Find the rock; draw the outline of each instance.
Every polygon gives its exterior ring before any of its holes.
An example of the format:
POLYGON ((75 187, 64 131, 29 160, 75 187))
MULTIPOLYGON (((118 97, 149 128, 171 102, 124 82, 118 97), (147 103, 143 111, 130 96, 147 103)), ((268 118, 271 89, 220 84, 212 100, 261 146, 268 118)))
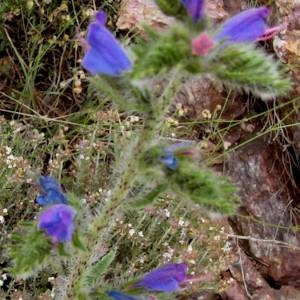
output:
MULTIPOLYGON (((143 32, 142 24, 144 23, 158 30, 162 30, 175 22, 174 18, 163 14, 156 5, 155 0, 123 0, 120 7, 119 16, 117 23, 117 27, 122 30, 129 30, 136 29, 140 32, 143 32)), ((228 14, 223 8, 223 0, 211 0, 207 2, 206 7, 206 11, 209 17, 214 21, 218 22, 223 20, 228 14)))
POLYGON ((206 4, 206 12, 209 17, 215 22, 219 22, 224 20, 224 19, 228 17, 228 15, 227 11, 224 10, 224 5, 223 0, 213 0, 211 1, 207 1, 206 4))
POLYGON ((126 30, 131 30, 135 28, 139 31, 143 31, 143 22, 150 26, 156 29, 160 30, 170 25, 175 22, 174 18, 164 15, 159 9, 156 4, 154 0, 122 0, 118 20, 116 25, 119 29, 126 30))
POLYGON ((258 263, 256 268, 263 277, 267 280, 269 284, 275 288, 285 285, 290 285, 294 287, 300 288, 300 235, 295 228, 291 217, 293 210, 290 203, 291 201, 281 175, 281 171, 274 163, 274 152, 271 146, 268 145, 267 141, 261 138, 244 147, 234 152, 226 162, 227 168, 227 174, 231 177, 238 187, 241 204, 238 214, 230 219, 230 222, 237 235, 249 237, 240 241, 240 244, 246 253, 258 263))
POLYGON ((262 276, 255 267, 255 262, 251 261, 243 252, 238 249, 239 248, 238 243, 234 241, 236 248, 236 255, 235 260, 230 266, 228 272, 230 274, 230 278, 227 278, 227 287, 220 293, 221 299, 228 300, 246 300, 250 299, 265 300, 300 300, 300 295, 299 290, 293 287, 289 286, 284 286, 280 288, 272 288, 268 283, 262 276))
POLYGON ((278 9, 278 19, 281 20, 285 28, 281 33, 274 38, 273 45, 277 55, 282 62, 289 64, 291 71, 292 78, 294 79, 295 85, 295 90, 298 95, 300 94, 300 71, 299 67, 300 59, 300 0, 276 0, 275 2, 278 9))

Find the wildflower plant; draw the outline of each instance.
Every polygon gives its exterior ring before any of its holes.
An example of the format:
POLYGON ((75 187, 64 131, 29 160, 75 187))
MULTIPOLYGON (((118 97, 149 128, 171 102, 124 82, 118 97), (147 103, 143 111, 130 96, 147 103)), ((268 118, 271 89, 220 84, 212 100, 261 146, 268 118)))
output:
POLYGON ((85 49, 81 65, 92 75, 90 82, 100 95, 104 96, 121 109, 141 115, 144 120, 140 129, 125 145, 120 146, 110 192, 104 201, 99 200, 99 206, 83 220, 80 206, 71 204, 59 185, 53 178, 43 176, 39 178, 40 193, 36 201, 43 207, 36 224, 32 225, 26 237, 14 236, 11 251, 15 266, 15 273, 22 276, 41 268, 50 257, 62 257, 64 261, 69 260, 68 267, 63 283, 59 287, 60 299, 165 299, 165 293, 179 292, 187 277, 187 265, 183 262, 168 264, 123 285, 113 287, 106 276, 118 253, 108 238, 119 217, 129 207, 136 209, 152 204, 162 195, 169 195, 177 201, 183 201, 192 206, 198 205, 206 211, 212 210, 226 215, 234 213, 237 203, 233 186, 228 179, 217 175, 201 161, 196 149, 192 143, 167 144, 160 141, 160 130, 178 91, 189 78, 196 75, 209 75, 221 79, 223 83, 267 100, 287 93, 290 87, 289 80, 284 78, 282 67, 254 44, 277 30, 267 28, 266 19, 269 10, 264 7, 248 10, 230 19, 218 28, 207 27, 204 1, 157 0, 162 11, 177 18, 173 27, 163 33, 159 33, 145 26, 146 38, 133 42, 130 51, 123 47, 106 27, 106 14, 102 11, 96 13, 88 28, 86 42, 82 42, 85 49), (99 254, 99 249, 106 244, 110 246, 106 254, 99 254), (98 286, 98 278, 103 278, 105 284, 98 286), (22 259, 27 249, 27 258, 22 259))

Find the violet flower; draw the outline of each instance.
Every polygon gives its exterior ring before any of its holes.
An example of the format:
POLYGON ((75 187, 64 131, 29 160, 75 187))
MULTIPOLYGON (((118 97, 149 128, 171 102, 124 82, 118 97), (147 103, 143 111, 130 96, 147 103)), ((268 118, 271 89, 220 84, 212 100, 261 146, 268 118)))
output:
POLYGON ((137 298, 133 297, 116 290, 112 290, 107 292, 107 295, 115 300, 138 300, 137 298))
POLYGON ((130 70, 132 66, 131 62, 127 56, 127 55, 117 40, 109 30, 105 26, 107 16, 105 12, 100 11, 95 14, 95 20, 88 25, 86 53, 82 61, 83 67, 88 70, 91 74, 95 75, 100 73, 105 74, 111 76, 119 76, 122 72, 130 70))
POLYGON ((195 23, 199 21, 199 20, 202 16, 204 4, 204 0, 181 0, 182 3, 185 7, 188 13, 191 17, 192 19, 195 23))
POLYGON ((36 200, 41 206, 51 205, 56 204, 68 204, 68 202, 66 196, 64 195, 60 185, 59 184, 56 180, 56 179, 50 176, 40 176, 38 179, 38 184, 40 189, 41 195, 38 196, 36 200))
POLYGON ((38 225, 41 230, 45 231, 46 234, 52 239, 53 243, 66 242, 71 241, 74 228, 73 220, 75 215, 74 210, 70 206, 63 204, 56 204, 51 206, 44 211, 39 215, 38 225))
POLYGON ((151 291, 157 291, 169 293, 177 290, 180 288, 180 284, 186 279, 187 265, 184 263, 172 263, 160 267, 149 273, 145 275, 142 279, 135 284, 135 287, 139 287, 144 288, 151 291))
POLYGON ((234 42, 254 42, 258 40, 262 36, 263 36, 268 29, 266 23, 266 19, 269 14, 269 9, 263 5, 262 7, 249 9, 238 14, 227 20, 223 25, 220 31, 214 38, 215 41, 227 41, 231 43, 234 42))
POLYGON ((268 27, 266 23, 266 19, 269 14, 269 9, 263 5, 262 7, 249 9, 238 14, 227 20, 223 25, 218 33, 214 38, 210 37, 204 32, 200 33, 200 35, 192 40, 192 53, 195 55, 204 56, 208 54, 214 46, 216 42, 222 42, 226 45, 233 43, 244 42, 255 42, 269 39, 273 37, 283 28, 282 26, 268 27))
POLYGON ((178 166, 178 156, 194 156, 195 154, 193 150, 192 148, 191 150, 191 143, 189 142, 180 142, 169 146, 165 148, 164 154, 160 157, 160 162, 164 164, 168 169, 175 170, 178 166))

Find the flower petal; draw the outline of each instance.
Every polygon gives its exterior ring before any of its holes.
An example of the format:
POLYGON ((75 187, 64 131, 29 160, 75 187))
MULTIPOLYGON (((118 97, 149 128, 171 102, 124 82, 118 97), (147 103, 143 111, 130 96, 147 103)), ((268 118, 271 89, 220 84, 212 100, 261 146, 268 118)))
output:
POLYGON ((262 7, 249 9, 238 14, 226 21, 222 27, 220 32, 213 38, 217 41, 221 41, 223 40, 231 42, 249 42, 256 41, 259 37, 263 35, 267 28, 265 21, 269 13, 269 9, 264 6, 262 7))
POLYGON ((43 206, 57 204, 68 204, 68 201, 66 197, 62 191, 61 187, 59 184, 53 177, 49 176, 40 176, 38 180, 38 184, 42 194, 38 196, 36 200, 39 205, 43 206))
POLYGON ((129 70, 132 66, 131 62, 128 57, 124 50, 116 39, 110 31, 103 25, 106 20, 106 13, 99 11, 95 17, 95 21, 90 24, 88 28, 87 41, 90 47, 84 57, 82 61, 82 65, 89 71, 94 75, 100 73, 102 73, 111 76, 118 76, 123 72, 129 70))
POLYGON ((201 18, 203 12, 204 0, 182 0, 182 3, 185 7, 187 11, 195 23, 201 18))
POLYGON ((119 291, 113 290, 107 292, 107 295, 115 300, 136 300, 138 299, 131 296, 125 294, 119 291))
POLYGON ((187 265, 183 263, 179 263, 177 264, 168 264, 158 268, 155 270, 145 275, 136 285, 138 287, 142 287, 152 291, 172 292, 178 289, 181 282, 185 280, 186 276, 187 269, 187 265))
POLYGON ((61 242, 66 242, 71 240, 74 228, 73 221, 75 214, 74 210, 70 206, 63 204, 57 204, 50 207, 40 214, 39 219, 39 228, 45 231, 47 235, 51 238, 54 243, 61 242))

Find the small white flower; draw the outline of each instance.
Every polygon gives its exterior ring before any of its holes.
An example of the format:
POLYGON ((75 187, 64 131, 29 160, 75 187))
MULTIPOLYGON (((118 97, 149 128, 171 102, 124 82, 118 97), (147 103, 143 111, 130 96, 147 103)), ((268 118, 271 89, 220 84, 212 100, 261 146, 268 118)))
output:
POLYGON ((166 218, 169 218, 170 216, 170 211, 168 209, 164 209, 165 214, 166 218))
POLYGON ((129 231, 129 235, 132 236, 134 235, 135 231, 134 229, 130 229, 129 231))
POLYGON ((7 155, 10 155, 12 150, 10 147, 6 146, 4 147, 5 149, 5 151, 7 155))
POLYGON ((0 216, 0 224, 4 224, 5 220, 3 216, 1 214, 0 216))
POLYGON ((178 224, 180 226, 184 226, 185 223, 182 217, 180 217, 178 224))

